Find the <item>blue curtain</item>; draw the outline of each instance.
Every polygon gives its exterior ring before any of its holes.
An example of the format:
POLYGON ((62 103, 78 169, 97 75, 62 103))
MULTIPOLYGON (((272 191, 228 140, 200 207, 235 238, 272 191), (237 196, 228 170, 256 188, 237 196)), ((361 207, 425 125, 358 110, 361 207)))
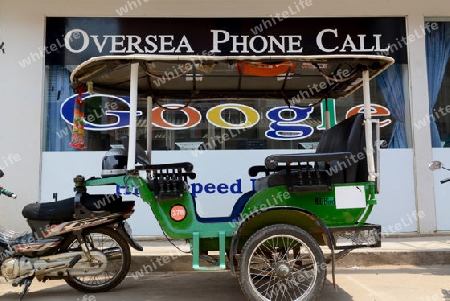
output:
MULTIPOLYGON (((429 93, 429 114, 433 117, 433 109, 436 103, 441 86, 445 71, 450 55, 450 22, 436 22, 439 27, 435 30, 431 30, 426 36, 426 48, 427 70, 429 93)), ((434 118, 430 117, 430 126, 432 143, 432 147, 441 147, 441 139, 434 118)))
POLYGON ((377 81, 389 109, 392 115, 395 120, 391 137, 388 146, 390 148, 407 148, 406 132, 405 127, 405 98, 403 86, 403 79, 402 66, 398 64, 394 64, 377 77, 377 81))
POLYGON ((47 109, 46 144, 45 151, 73 151, 74 149, 68 145, 71 139, 71 127, 61 118, 60 111, 61 106, 64 101, 73 94, 72 90, 70 87, 70 72, 63 66, 56 66, 50 65, 48 68, 48 76, 47 97, 46 101, 47 109))

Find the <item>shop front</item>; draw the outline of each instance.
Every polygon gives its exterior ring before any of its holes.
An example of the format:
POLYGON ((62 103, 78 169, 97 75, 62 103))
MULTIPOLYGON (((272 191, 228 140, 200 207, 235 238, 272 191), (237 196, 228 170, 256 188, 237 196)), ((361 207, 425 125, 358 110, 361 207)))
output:
MULTIPOLYGON (((405 115, 407 96, 403 83, 407 84, 408 68, 406 46, 392 49, 398 38, 406 35, 405 18, 319 18, 289 19, 270 27, 274 20, 253 18, 212 19, 202 18, 190 19, 132 18, 128 19, 108 18, 47 18, 46 46, 51 47, 63 35, 65 46, 63 50, 47 53, 46 60, 48 83, 46 98, 49 124, 46 130, 46 147, 43 158, 43 174, 42 198, 55 192, 61 197, 71 196, 70 181, 74 171, 68 172, 63 183, 53 184, 63 179, 62 174, 46 172, 71 161, 74 155, 92 158, 92 162, 83 174, 99 176, 101 157, 113 144, 120 144, 120 136, 127 133, 130 120, 128 95, 83 95, 85 107, 85 144, 81 153, 71 146, 75 96, 68 88, 70 71, 76 66, 92 56, 123 54, 165 54, 178 55, 194 54, 204 56, 275 55, 286 58, 278 64, 231 65, 227 68, 241 68, 243 75, 249 74, 261 77, 254 87, 264 82, 264 75, 273 72, 280 75, 280 82, 292 66, 288 55, 353 54, 381 54, 388 53, 396 59, 396 66, 372 84, 374 92, 372 110, 382 121, 381 139, 378 143, 389 153, 389 148, 409 148, 404 126, 400 137, 392 130, 398 126, 398 114, 405 115), (154 24, 155 30, 148 29, 150 24, 154 24), (402 109, 395 108, 400 104, 402 109)), ((194 163, 198 177, 190 186, 191 192, 196 198, 200 216, 222 216, 230 213, 238 196, 252 189, 255 178, 248 177, 248 166, 261 164, 267 155, 282 152, 313 152, 322 133, 326 128, 326 111, 331 125, 363 110, 360 92, 337 102, 332 99, 318 100, 317 104, 304 101, 328 86, 325 79, 322 87, 314 84, 307 90, 288 97, 298 106, 288 106, 281 95, 274 94, 271 102, 256 98, 237 103, 222 103, 220 99, 195 99, 189 102, 153 95, 154 108, 152 112, 153 136, 151 143, 154 154, 153 163, 187 161, 194 163)), ((156 69, 161 70, 161 66, 149 65, 150 89, 166 85, 170 90, 170 81, 187 73, 199 88, 202 84, 201 74, 214 66, 207 66, 200 61, 175 67, 171 66, 161 75, 156 75, 156 69)), ((137 141, 145 148, 147 124, 146 98, 139 101, 137 141)), ((159 233, 157 228, 149 226, 136 229, 137 234, 149 235, 159 233)), ((324 65, 322 69, 339 80, 348 75, 335 73, 324 65)), ((139 226, 149 222, 150 213, 139 218, 139 226)), ((122 187, 115 187, 115 192, 135 197, 122 187)), ((414 215, 414 205, 404 198, 405 206, 410 206, 410 215, 414 215)), ((405 230, 414 231, 415 224, 409 224, 405 230)), ((139 208, 138 212, 148 212, 148 208, 139 208)), ((305 65, 301 68, 317 68, 305 65)), ((400 185, 412 186, 406 182, 400 185)), ((71 171, 69 166, 63 170, 71 171)))
MULTIPOLYGON (((440 173, 425 175, 426 163, 432 159, 447 162, 450 133, 448 99, 450 92, 450 19, 432 17, 411 19, 400 13, 393 17, 390 13, 371 15, 367 13, 332 16, 327 8, 322 15, 311 13, 324 4, 313 3, 309 6, 289 5, 277 15, 283 5, 278 4, 267 12, 230 18, 231 14, 213 18, 202 13, 174 18, 138 12, 147 11, 147 4, 130 1, 113 6, 124 14, 123 5, 128 5, 127 15, 95 13, 72 15, 61 8, 37 21, 45 29, 41 36, 44 43, 37 51, 30 47, 25 56, 16 55, 16 68, 23 70, 41 69, 42 73, 41 125, 38 131, 41 137, 38 192, 32 198, 47 202, 72 196, 74 175, 100 176, 102 158, 110 147, 119 144, 120 137, 127 134, 130 121, 128 93, 92 95, 84 92, 85 117, 83 143, 79 145, 73 143, 74 107, 76 96, 70 86, 70 74, 78 64, 94 56, 133 54, 196 55, 202 57, 252 55, 270 55, 284 57, 278 64, 229 65, 229 68, 240 68, 243 73, 262 77, 268 73, 277 73, 289 86, 290 55, 357 54, 387 55, 395 59, 396 63, 371 83, 372 114, 381 121, 380 154, 380 195, 369 222, 381 224, 386 235, 410 232, 430 233, 436 231, 450 231, 450 221, 444 216, 450 209, 446 197, 445 187, 438 185, 440 173), (429 84, 424 91, 421 81, 429 84)), ((153 112, 146 112, 146 99, 139 99, 137 117, 137 142, 145 148, 152 144, 152 163, 191 162, 198 176, 190 185, 190 191, 196 197, 198 214, 203 217, 223 216, 230 212, 240 194, 252 189, 256 178, 248 176, 248 166, 263 164, 266 156, 276 153, 313 152, 328 122, 331 126, 363 110, 360 91, 336 102, 332 99, 319 99, 316 104, 304 100, 311 95, 319 95, 327 84, 325 79, 323 85, 311 85, 310 89, 288 97, 296 106, 288 106, 281 95, 274 93, 272 101, 253 99, 225 104, 217 97, 213 100, 194 99, 188 102, 176 98, 154 97, 153 112), (153 136, 151 143, 145 139, 150 113, 153 136)), ((163 75, 152 72, 152 68, 160 70, 161 66, 147 65, 150 87, 170 86, 171 80, 187 74, 186 81, 195 81, 195 85, 202 86, 202 74, 215 66, 203 64, 201 60, 189 64, 168 67, 163 75)), ((143 236, 161 235, 161 231, 148 206, 139 200, 131 222, 134 233, 143 236)), ((123 194, 126 198, 138 200, 137 191, 126 191, 125 187, 113 186, 91 192, 123 194)), ((18 9, 12 3, 0 5, 0 26, 14 22, 5 16, 4 8, 18 9)), ((336 79, 344 76, 324 66, 318 66, 336 79)), ((21 158, 29 157, 26 150, 20 150, 21 158)), ((303 65, 305 69, 318 67, 303 65)))

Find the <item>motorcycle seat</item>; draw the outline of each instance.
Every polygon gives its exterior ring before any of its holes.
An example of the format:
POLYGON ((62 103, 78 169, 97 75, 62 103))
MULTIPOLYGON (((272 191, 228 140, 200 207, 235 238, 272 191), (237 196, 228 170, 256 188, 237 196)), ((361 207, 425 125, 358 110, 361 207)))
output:
MULTIPOLYGON (((75 207, 74 202, 74 197, 73 197, 55 202, 51 202, 31 203, 25 206, 22 211, 22 214, 25 218, 35 220, 58 221, 62 222, 74 220, 75 207)), ((89 210, 93 212, 102 212, 106 211, 111 213, 124 212, 134 205, 134 201, 127 201, 123 202, 121 196, 116 194, 98 195, 91 195, 86 193, 81 196, 81 204, 89 210)))

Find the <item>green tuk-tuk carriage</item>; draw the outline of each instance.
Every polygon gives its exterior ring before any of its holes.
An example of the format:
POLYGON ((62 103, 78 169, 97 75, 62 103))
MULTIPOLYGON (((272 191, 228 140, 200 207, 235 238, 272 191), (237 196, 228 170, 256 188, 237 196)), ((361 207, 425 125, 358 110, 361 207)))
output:
MULTIPOLYGON (((143 201, 149 204, 163 230, 170 238, 187 240, 191 247, 193 269, 199 270, 230 269, 238 278, 245 296, 250 300, 316 300, 320 294, 326 277, 328 262, 332 265, 333 282, 335 260, 357 247, 380 247, 381 226, 365 223, 375 205, 378 188, 378 122, 371 119, 369 81, 393 63, 392 58, 366 55, 280 56, 240 56, 234 57, 202 56, 129 55, 92 58, 76 68, 71 75, 72 88, 79 90, 88 89, 97 92, 130 96, 130 125, 128 137, 123 140, 124 148, 128 151, 126 171, 88 179, 78 176, 75 181, 76 195, 85 193, 89 186, 110 185, 123 185, 131 191, 137 188, 143 201), (255 181, 254 190, 244 193, 237 199, 230 216, 209 218, 201 217, 196 212, 196 200, 189 191, 188 180, 195 179, 194 166, 188 162, 166 164, 151 161, 152 139, 152 104, 161 99, 183 100, 187 107, 191 102, 215 99, 237 103, 243 99, 278 100, 288 106, 308 106, 326 99, 340 99, 352 93, 361 87, 364 95, 364 113, 352 116, 325 131, 314 153, 270 155, 259 166, 249 166, 250 177, 261 176, 255 181), (147 99, 147 154, 136 143, 136 113, 138 99, 147 99), (181 72, 160 86, 152 84, 152 78, 163 77, 166 70, 177 70, 181 72), (326 259, 320 246, 327 246, 332 252, 326 259), (304 96, 301 102, 293 103, 298 95, 304 96), (219 257, 210 257, 211 250, 219 257), (210 263, 202 262, 200 258, 207 259, 210 263)), ((212 169, 204 172, 217 173, 222 171, 212 169)))

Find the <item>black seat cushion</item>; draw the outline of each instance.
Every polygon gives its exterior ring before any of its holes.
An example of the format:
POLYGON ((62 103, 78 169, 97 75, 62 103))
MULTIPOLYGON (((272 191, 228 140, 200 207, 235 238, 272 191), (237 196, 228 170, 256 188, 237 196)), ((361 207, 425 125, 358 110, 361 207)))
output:
MULTIPOLYGON (((75 211, 74 206, 74 197, 73 197, 55 202, 50 202, 32 203, 25 206, 22 211, 22 215, 26 218, 36 220, 59 221, 69 221, 74 219, 73 216, 75 211)), ((122 202, 122 197, 116 194, 100 195, 92 195, 85 193, 81 198, 81 204, 91 211, 108 211, 112 213, 125 211, 133 205, 134 205, 134 201, 130 201, 122 202)))
MULTIPOLYGON (((344 161, 340 160, 333 160, 330 165, 331 165, 328 174, 331 174, 331 183, 352 183, 356 182, 367 181, 367 176, 368 172, 367 165, 367 161, 365 151, 365 136, 363 124, 364 120, 364 115, 360 113, 352 116, 327 130, 323 134, 316 149, 316 153, 348 152, 352 153, 353 157, 344 161), (358 159, 358 154, 360 159, 358 159)), ((320 169, 325 168, 324 164, 321 164, 320 169)))

